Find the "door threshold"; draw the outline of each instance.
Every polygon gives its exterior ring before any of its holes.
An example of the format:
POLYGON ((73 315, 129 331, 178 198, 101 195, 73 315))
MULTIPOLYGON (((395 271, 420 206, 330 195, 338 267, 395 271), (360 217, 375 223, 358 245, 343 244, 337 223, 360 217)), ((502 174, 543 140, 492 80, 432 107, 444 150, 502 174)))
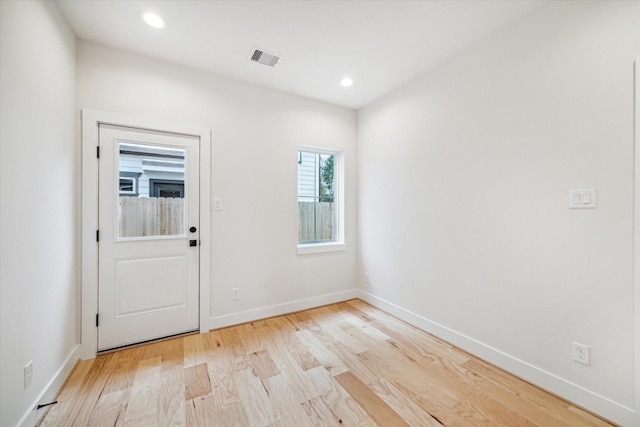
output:
POLYGON ((184 337, 197 334, 199 333, 199 328, 194 330, 185 332, 164 337, 159 338, 136 343, 97 351, 96 355, 102 355, 117 352, 122 350, 135 348, 143 346, 150 344, 157 343, 170 340, 172 339, 184 337))

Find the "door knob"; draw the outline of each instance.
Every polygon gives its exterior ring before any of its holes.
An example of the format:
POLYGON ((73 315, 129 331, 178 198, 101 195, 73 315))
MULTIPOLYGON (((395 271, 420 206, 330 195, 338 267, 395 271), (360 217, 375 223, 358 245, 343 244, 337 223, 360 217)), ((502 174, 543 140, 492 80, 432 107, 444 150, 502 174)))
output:
POLYGON ((197 230, 197 228, 193 226, 192 227, 191 226, 189 230, 191 233, 195 233, 197 230))

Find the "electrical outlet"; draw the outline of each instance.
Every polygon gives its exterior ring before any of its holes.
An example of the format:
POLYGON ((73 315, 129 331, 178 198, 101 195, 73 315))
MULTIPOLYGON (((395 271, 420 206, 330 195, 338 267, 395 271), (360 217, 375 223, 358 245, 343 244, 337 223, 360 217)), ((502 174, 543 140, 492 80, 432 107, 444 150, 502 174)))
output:
POLYGON ((240 297, 240 289, 238 288, 232 288, 232 300, 238 300, 240 297))
POLYGON ((370 274, 366 273, 364 275, 364 279, 365 283, 369 284, 370 282, 371 284, 371 279, 370 274))
POLYGON ((590 351, 589 346, 575 342, 572 342, 573 346, 573 360, 588 366, 590 365, 590 351))
POLYGON ((25 389, 29 387, 31 385, 33 376, 33 361, 29 361, 24 367, 24 387, 25 389))

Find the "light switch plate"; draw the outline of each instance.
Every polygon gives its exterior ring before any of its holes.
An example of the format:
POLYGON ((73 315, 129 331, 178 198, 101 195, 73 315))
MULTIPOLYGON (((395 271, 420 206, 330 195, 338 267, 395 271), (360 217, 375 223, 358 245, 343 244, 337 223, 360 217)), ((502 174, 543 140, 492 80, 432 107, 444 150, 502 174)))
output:
POLYGON ((591 209, 596 208, 596 189, 574 189, 569 191, 569 209, 591 209))

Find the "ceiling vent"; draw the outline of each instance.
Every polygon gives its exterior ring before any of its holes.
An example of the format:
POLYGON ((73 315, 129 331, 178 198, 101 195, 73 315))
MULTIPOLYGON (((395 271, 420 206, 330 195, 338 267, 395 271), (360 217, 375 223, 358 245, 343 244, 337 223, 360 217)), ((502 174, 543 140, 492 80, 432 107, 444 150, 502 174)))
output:
POLYGON ((279 56, 273 54, 267 53, 256 48, 251 57, 251 61, 253 61, 265 65, 272 67, 276 65, 280 58, 279 56))

